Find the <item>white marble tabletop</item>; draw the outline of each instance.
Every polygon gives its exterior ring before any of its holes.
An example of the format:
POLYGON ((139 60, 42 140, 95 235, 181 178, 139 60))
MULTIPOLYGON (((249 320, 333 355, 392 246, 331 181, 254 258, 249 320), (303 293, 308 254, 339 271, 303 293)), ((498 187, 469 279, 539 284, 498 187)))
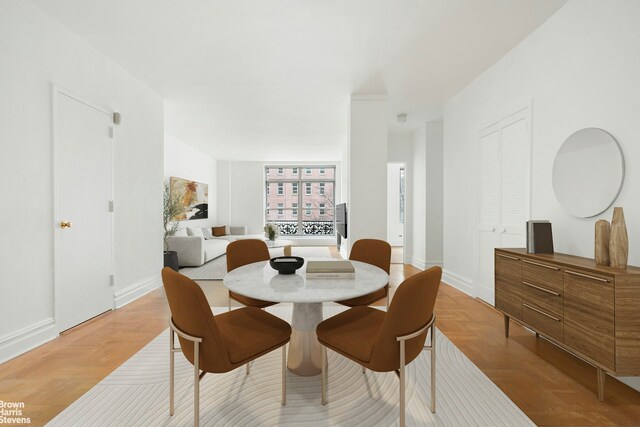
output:
POLYGON ((352 260, 355 270, 355 279, 306 279, 306 258, 305 265, 292 275, 281 275, 269 265, 269 261, 263 261, 242 266, 226 274, 223 279, 224 285, 230 290, 241 295, 266 301, 275 302, 306 303, 315 303, 344 300, 368 294, 384 287, 389 282, 389 276, 381 269, 372 265, 352 260))

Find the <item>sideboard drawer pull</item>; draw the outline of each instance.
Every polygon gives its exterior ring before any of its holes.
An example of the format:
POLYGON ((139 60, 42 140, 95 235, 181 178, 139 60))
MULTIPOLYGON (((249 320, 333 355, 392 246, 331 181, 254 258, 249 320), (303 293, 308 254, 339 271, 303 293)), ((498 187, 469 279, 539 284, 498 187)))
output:
POLYGON ((522 305, 530 309, 556 321, 560 321, 561 320, 557 318, 548 314, 543 311, 536 308, 525 303, 522 305))
POLYGON ((497 253, 496 255, 500 257, 506 258, 509 259, 518 261, 520 259, 517 257, 511 256, 503 254, 497 253))
POLYGON ((523 258, 523 262, 533 265, 534 265, 557 271, 561 270, 557 267, 540 263, 524 259, 523 258))
POLYGON ((527 286, 537 289, 542 291, 559 297, 560 295, 561 294, 551 290, 549 290, 544 288, 530 283, 525 281, 522 282, 522 283, 527 286))
POLYGON ((611 281, 610 280, 599 277, 589 275, 572 271, 568 270, 565 270, 566 273, 577 276, 593 280, 599 281, 604 283, 608 283, 611 281))

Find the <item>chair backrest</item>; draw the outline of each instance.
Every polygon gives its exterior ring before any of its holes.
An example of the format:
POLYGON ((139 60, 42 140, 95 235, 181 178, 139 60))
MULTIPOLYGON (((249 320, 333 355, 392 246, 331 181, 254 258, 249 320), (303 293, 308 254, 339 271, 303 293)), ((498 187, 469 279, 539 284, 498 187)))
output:
MULTIPOLYGON (((228 372, 231 368, 226 347, 217 327, 216 322, 208 302, 200 286, 192 280, 169 268, 162 268, 162 278, 170 309, 173 322, 178 329, 189 335, 204 339, 200 344, 200 369, 215 373, 228 372)), ((181 348, 183 353, 190 363, 194 364, 194 347, 191 341, 179 337, 181 348)))
MULTIPOLYGON (((429 322, 433 315, 435 303, 441 279, 442 271, 440 267, 434 267, 412 276, 399 285, 393 297, 372 354, 371 361, 371 369, 379 371, 391 371, 399 368, 399 344, 397 337, 407 335, 418 330, 429 322)), ((409 363, 419 355, 423 348, 428 331, 405 342, 405 364, 409 363)))
POLYGON ((354 242, 348 259, 368 263, 383 269, 388 275, 390 271, 391 247, 388 242, 376 239, 361 239, 354 242))
POLYGON ((227 266, 227 273, 239 267, 256 262, 269 260, 271 258, 266 244, 264 241, 256 239, 242 239, 230 243, 226 248, 227 266))

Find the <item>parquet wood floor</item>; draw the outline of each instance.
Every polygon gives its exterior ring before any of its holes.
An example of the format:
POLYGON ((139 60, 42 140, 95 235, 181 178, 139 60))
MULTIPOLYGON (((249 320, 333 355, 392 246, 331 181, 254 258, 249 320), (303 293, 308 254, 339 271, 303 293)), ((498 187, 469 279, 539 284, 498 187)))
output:
MULTIPOLYGON (((640 393, 607 376, 606 402, 599 402, 596 393, 596 376, 595 369, 516 324, 512 323, 509 339, 504 338, 502 316, 491 307, 443 283, 436 305, 437 326, 459 348, 538 425, 551 426, 600 426, 611 425, 640 426, 640 393)), ((25 402, 24 416, 32 418, 32 425, 43 425, 82 395, 166 329, 169 312, 163 290, 159 289, 120 309, 95 318, 67 332, 58 338, 0 366, 0 400, 25 402)), ((226 292, 220 282, 202 282, 212 305, 226 306, 226 292)), ((419 271, 412 266, 393 264, 390 282, 392 290, 405 278, 419 271)))

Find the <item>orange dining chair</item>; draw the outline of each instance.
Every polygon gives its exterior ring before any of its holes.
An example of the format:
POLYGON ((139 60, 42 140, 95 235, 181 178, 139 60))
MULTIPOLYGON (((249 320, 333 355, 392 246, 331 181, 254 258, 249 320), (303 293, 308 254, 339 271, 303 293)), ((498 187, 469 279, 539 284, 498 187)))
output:
MULTIPOLYGON (((243 239, 232 242, 228 245, 226 250, 227 264, 227 273, 239 267, 249 264, 261 261, 267 261, 271 258, 267 246, 264 241, 256 239, 243 239)), ((274 302, 270 302, 248 297, 229 291, 229 312, 231 309, 231 299, 237 301, 246 306, 261 308, 265 308, 277 304, 274 302)))
POLYGON ((199 426, 199 404, 200 382, 206 373, 225 373, 247 364, 256 358, 282 347, 282 385, 281 404, 286 405, 286 344, 290 341, 291 329, 289 324, 277 317, 255 307, 246 307, 214 316, 203 291, 197 283, 169 268, 163 268, 162 278, 171 313, 170 324, 170 358, 169 409, 170 415, 174 415, 174 353, 181 351, 185 357, 194 367, 194 425, 199 426), (173 346, 176 334, 180 343, 180 349, 173 346))
POLYGON ((431 412, 435 412, 436 393, 435 318, 434 307, 441 279, 442 271, 438 266, 407 278, 398 288, 387 312, 365 306, 355 307, 321 322, 317 327, 318 340, 322 346, 322 370, 321 377, 323 406, 327 403, 327 348, 332 350, 354 361, 363 367, 378 372, 395 372, 399 377, 400 425, 405 426, 405 366, 419 356, 423 348, 431 352, 431 412), (424 345, 430 329, 430 346, 424 345))
MULTIPOLYGON (((388 274, 390 273, 391 247, 388 242, 376 239, 361 239, 353 243, 349 259, 366 263, 376 266, 383 270, 388 274)), ((337 301, 337 303, 351 307, 362 306, 367 306, 386 297, 387 310, 389 307, 389 283, 383 288, 363 296, 341 301, 337 301)))

